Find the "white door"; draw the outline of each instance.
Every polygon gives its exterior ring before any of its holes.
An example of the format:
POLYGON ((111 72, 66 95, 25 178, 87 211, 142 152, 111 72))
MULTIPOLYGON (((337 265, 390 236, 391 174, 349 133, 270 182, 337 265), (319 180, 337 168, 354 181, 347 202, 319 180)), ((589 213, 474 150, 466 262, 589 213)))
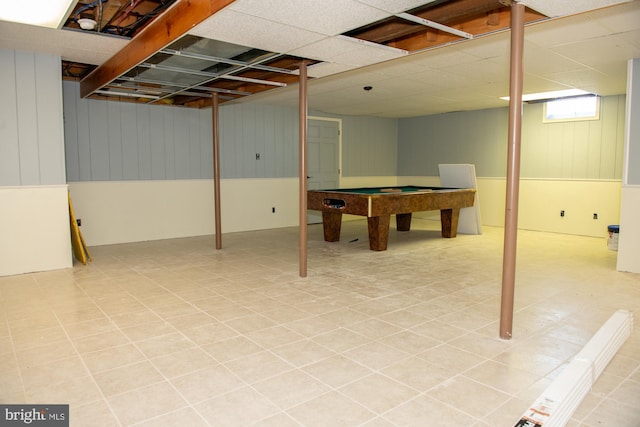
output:
MULTIPOLYGON (((340 164, 340 121, 335 119, 327 120, 315 118, 310 118, 308 122, 307 135, 307 165, 308 179, 307 183, 308 189, 332 189, 339 188, 340 164)), ((308 210, 308 223, 318 223, 322 221, 321 212, 308 210)))

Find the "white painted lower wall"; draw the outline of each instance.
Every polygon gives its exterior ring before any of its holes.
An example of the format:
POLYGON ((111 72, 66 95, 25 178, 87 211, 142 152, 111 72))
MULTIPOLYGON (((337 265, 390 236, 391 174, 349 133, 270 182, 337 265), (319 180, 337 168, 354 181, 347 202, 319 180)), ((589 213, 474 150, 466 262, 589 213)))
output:
MULTIPOLYGON (((620 224, 621 181, 561 180, 520 179, 518 227, 522 229, 598 237, 607 238, 607 225, 620 224), (593 213, 597 213, 598 219, 593 219, 593 213), (564 210, 565 214, 562 218, 559 213, 564 210)), ((483 225, 503 227, 505 215, 506 178, 477 178, 478 190, 478 197, 483 225)), ((397 185, 439 185, 439 177, 400 177, 397 185)))
POLYGON ((0 276, 6 276, 33 272, 68 268, 72 267, 72 256, 70 235, 67 185, 44 186, 0 187, 0 276))
POLYGON ((640 223, 638 213, 640 210, 640 186, 623 186, 622 191, 621 213, 620 224, 620 231, 618 247, 617 270, 636 273, 640 273, 640 223))
MULTIPOLYGON (((76 217, 82 220, 81 230, 88 245, 92 246, 215 234, 214 209, 214 189, 213 180, 176 180, 172 181, 121 181, 68 183, 73 201, 76 217)), ((221 181, 221 211, 222 233, 285 227, 298 224, 298 180, 293 178, 277 179, 234 179, 221 181)))
MULTIPOLYGON (((82 219, 82 232, 89 246, 214 234, 213 180, 179 180, 173 181, 88 182, 69 184, 77 217, 82 219)), ((621 183, 616 181, 533 180, 522 179, 520 186, 519 228, 606 238, 608 224, 619 224, 621 183), (560 210, 565 210, 565 217, 560 216, 560 210), (598 220, 593 219, 593 213, 598 213, 598 220)), ((298 178, 281 178, 277 179, 226 179, 221 181, 222 233, 294 226, 298 225, 298 178)), ((505 178, 478 178, 478 193, 483 225, 503 226, 506 184, 505 178)), ((341 187, 413 185, 439 185, 439 177, 348 177, 341 179, 341 187)), ((428 212, 419 216, 438 219, 438 212, 428 212)))

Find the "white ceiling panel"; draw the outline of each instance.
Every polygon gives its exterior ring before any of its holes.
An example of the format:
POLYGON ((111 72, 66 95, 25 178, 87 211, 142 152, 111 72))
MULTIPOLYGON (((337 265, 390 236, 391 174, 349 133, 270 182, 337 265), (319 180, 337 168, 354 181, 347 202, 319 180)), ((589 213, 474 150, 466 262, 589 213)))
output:
POLYGON ((395 14, 400 13, 431 3, 436 0, 396 0, 392 1, 388 0, 357 0, 362 3, 370 5, 377 8, 385 11, 391 14, 395 14))
POLYGON ((552 52, 565 56, 573 58, 574 60, 586 65, 597 69, 599 63, 605 63, 620 58, 635 58, 640 57, 640 45, 630 42, 624 37, 617 35, 607 37, 603 37, 561 46, 554 48, 552 52))
POLYGON ((571 15, 602 8, 634 0, 582 0, 578 1, 572 0, 526 0, 521 2, 523 4, 530 8, 550 17, 559 17, 571 15))
MULTIPOLYGON (((631 2, 614 8, 610 8, 602 10, 597 13, 588 13, 587 15, 591 17, 601 25, 609 29, 611 33, 616 33, 630 31, 637 28, 640 21, 640 11, 637 6, 638 5, 631 2)), ((633 0, 637 3, 639 0, 633 0)))
POLYGON ((276 22, 283 23, 327 35, 337 35, 389 16, 389 14, 378 9, 354 0, 237 0, 228 7, 236 11, 260 17, 276 22))
POLYGON ((585 14, 572 18, 568 23, 565 19, 549 21, 543 24, 536 24, 526 28, 525 33, 525 39, 541 47, 548 48, 604 36, 612 32, 585 14))
POLYGON ((477 61, 479 57, 461 49, 464 44, 465 43, 452 46, 433 49, 416 55, 411 57, 412 62, 417 65, 433 69, 437 69, 443 67, 448 67, 453 64, 461 66, 477 61))
POLYGON ((297 27, 271 21, 229 9, 225 9, 209 18, 191 30, 190 34, 205 38, 243 45, 279 53, 285 53, 310 43, 323 39, 326 36, 297 27))
POLYGON ((321 63, 314 64, 308 67, 308 76, 315 78, 319 78, 328 76, 336 74, 355 69, 355 66, 350 66, 342 64, 331 63, 327 62, 319 62, 321 63))
POLYGON ((128 43, 128 39, 99 35, 92 33, 54 29, 0 21, 0 46, 14 49, 54 54, 59 55, 65 60, 96 65, 100 65, 120 50, 128 43))
POLYGON ((293 55, 313 59, 357 67, 371 64, 405 56, 405 52, 395 49, 390 49, 383 46, 375 46, 371 44, 364 44, 355 39, 344 37, 328 37, 319 41, 288 52, 293 55))

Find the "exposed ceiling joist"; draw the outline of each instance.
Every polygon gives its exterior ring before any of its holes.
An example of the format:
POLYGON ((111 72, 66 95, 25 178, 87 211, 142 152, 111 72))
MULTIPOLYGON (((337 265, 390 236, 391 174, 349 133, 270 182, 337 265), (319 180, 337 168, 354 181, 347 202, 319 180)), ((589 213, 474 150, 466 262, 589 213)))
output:
POLYGON ((80 88, 81 96, 86 97, 123 74, 185 34, 194 27, 233 2, 235 0, 178 0, 171 8, 157 18, 150 24, 119 52, 92 72, 81 81, 80 88))

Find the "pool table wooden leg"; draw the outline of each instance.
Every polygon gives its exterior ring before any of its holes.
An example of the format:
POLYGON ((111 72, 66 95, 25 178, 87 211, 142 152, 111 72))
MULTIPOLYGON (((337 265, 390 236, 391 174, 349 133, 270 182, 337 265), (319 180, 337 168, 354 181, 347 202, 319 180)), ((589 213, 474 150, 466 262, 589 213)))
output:
POLYGON ((390 215, 382 215, 384 216, 372 217, 368 217, 368 229, 370 250, 379 251, 383 251, 387 249, 387 246, 389 233, 390 215))
POLYGON ((457 232, 459 216, 460 208, 453 208, 451 209, 445 209, 441 210, 441 217, 442 237, 449 238, 454 238, 457 236, 457 232))
POLYGON ((409 231, 411 223, 412 215, 411 213, 406 213, 402 214, 396 214, 396 227, 397 231, 409 231))
POLYGON ((336 242, 340 240, 341 223, 342 213, 339 211, 322 211, 323 227, 324 236, 324 240, 328 242, 336 242))

